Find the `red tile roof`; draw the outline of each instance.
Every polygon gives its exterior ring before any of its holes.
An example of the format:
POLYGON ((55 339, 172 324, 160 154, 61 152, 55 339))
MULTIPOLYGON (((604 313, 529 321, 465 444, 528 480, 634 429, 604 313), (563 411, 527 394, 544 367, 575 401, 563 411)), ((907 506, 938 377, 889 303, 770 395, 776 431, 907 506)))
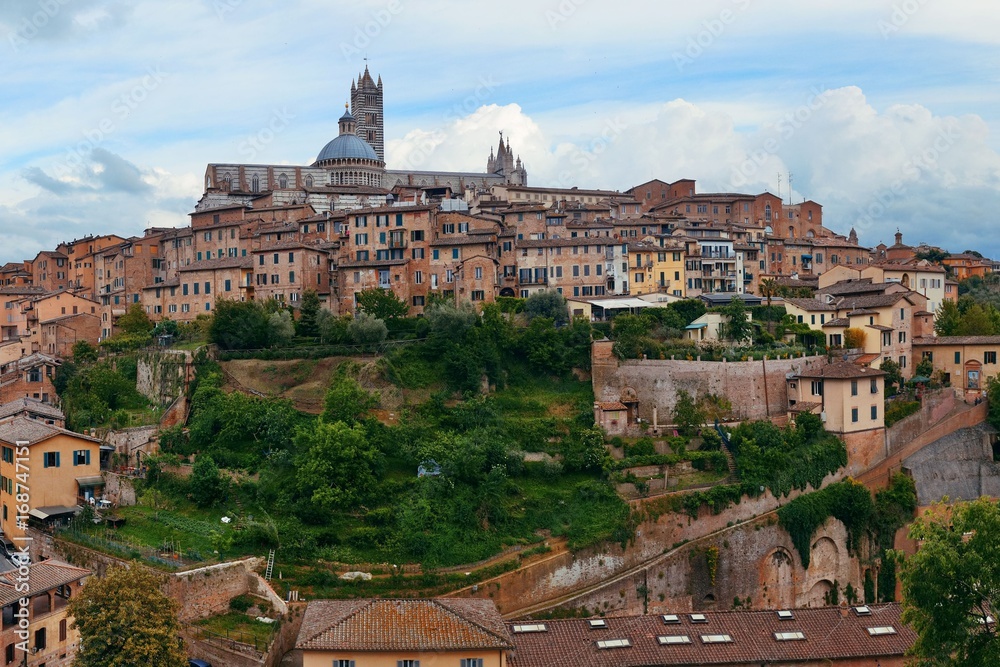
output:
POLYGON ((295 648, 307 650, 374 651, 503 650, 512 648, 511 639, 493 602, 489 600, 440 598, 434 599, 322 600, 309 602, 295 648))
POLYGON ((864 617, 849 609, 844 616, 837 607, 796 609, 789 620, 781 620, 775 611, 701 612, 708 622, 693 624, 688 614, 678 614, 680 624, 666 624, 660 615, 604 619, 606 627, 592 628, 586 619, 542 621, 546 629, 542 632, 513 632, 515 647, 508 663, 510 667, 634 667, 654 665, 682 665, 686 666, 783 664, 854 658, 873 659, 902 656, 915 640, 915 633, 901 624, 899 604, 869 605, 871 614, 864 617), (690 643, 661 644, 660 636, 686 636, 690 643), (612 648, 600 648, 598 641, 628 640, 629 645, 612 648), (801 632, 805 639, 779 641, 774 634, 801 632), (895 629, 893 634, 873 636, 867 628, 888 627, 895 629), (718 643, 705 642, 702 636, 727 635, 732 641, 718 643))

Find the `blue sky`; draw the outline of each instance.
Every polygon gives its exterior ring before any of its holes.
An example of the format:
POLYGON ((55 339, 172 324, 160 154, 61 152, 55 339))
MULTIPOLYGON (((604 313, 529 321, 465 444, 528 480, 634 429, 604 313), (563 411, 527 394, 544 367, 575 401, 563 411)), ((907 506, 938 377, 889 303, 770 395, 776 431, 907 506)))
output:
POLYGON ((479 171, 502 129, 524 161, 531 184, 625 189, 650 178, 696 178, 700 190, 779 191, 788 200, 814 199, 824 205, 826 226, 843 233, 856 226, 863 243, 890 242, 898 226, 909 243, 927 242, 958 251, 971 248, 1000 257, 996 215, 1000 208, 1000 11, 986 1, 883 0, 720 0, 698 3, 579 0, 509 0, 504 3, 398 0, 328 2, 321 0, 4 0, 0 9, 0 262, 19 260, 85 233, 141 234, 144 227, 184 225, 201 192, 205 165, 211 162, 309 163, 334 134, 351 82, 369 60, 372 73, 385 81, 388 166, 479 171))

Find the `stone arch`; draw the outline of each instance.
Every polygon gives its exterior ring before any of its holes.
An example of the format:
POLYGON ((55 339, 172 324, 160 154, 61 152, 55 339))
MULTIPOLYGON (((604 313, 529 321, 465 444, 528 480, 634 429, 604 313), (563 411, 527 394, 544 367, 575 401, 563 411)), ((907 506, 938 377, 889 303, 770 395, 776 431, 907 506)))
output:
POLYGON ((795 562, 790 552, 783 547, 776 547, 764 557, 759 568, 760 589, 767 605, 785 608, 795 607, 795 562))
POLYGON ((806 233, 806 238, 814 238, 815 234, 813 230, 809 229, 806 233))
POLYGON ((715 608, 716 604, 716 599, 714 594, 709 593, 703 598, 702 605, 702 609, 711 609, 715 608))
POLYGON ((637 401, 637 394, 634 388, 627 386, 621 391, 621 400, 624 402, 632 402, 637 401))
POLYGON ((816 540, 811 547, 809 570, 824 574, 829 573, 835 576, 839 570, 840 560, 840 550, 836 543, 829 537, 824 536, 816 540))
POLYGON ((260 192, 260 181, 258 175, 254 174, 251 181, 251 191, 255 193, 260 192))
POLYGON ((515 293, 513 289, 509 287, 505 287, 500 290, 500 297, 514 297, 515 293))
POLYGON ((278 178, 279 187, 282 189, 286 189, 288 186, 288 179, 287 174, 281 173, 278 178))
POLYGON ((826 606, 830 593, 834 588, 834 584, 828 579, 821 579, 814 584, 807 595, 807 597, 802 606, 811 607, 819 607, 826 606))
POLYGON ((231 190, 231 184, 232 178, 230 173, 226 172, 223 177, 223 188, 226 192, 231 190))

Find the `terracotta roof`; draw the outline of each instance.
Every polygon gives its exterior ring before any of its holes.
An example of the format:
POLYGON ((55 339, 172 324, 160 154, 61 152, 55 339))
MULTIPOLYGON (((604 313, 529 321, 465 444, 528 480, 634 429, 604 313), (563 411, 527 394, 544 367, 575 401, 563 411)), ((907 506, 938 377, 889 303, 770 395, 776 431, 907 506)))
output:
POLYGON ((827 304, 817 299, 807 298, 784 298, 784 302, 806 311, 811 312, 817 312, 821 311, 828 312, 833 312, 839 309, 833 304, 827 304))
POLYGON ((614 243, 612 239, 605 237, 577 237, 573 238, 526 239, 518 239, 514 247, 523 248, 556 247, 564 247, 597 245, 604 246, 614 243))
POLYGON ((808 413, 822 407, 822 403, 815 402, 805 402, 801 401, 789 407, 789 412, 798 413, 808 413))
POLYGON ((849 319, 845 318, 836 318, 829 321, 822 325, 824 327, 849 327, 850 325, 849 319))
POLYGON ((502 650, 513 648, 511 639, 493 602, 489 600, 440 598, 436 599, 321 600, 309 602, 295 648, 307 650, 377 651, 502 650))
POLYGON ((23 597, 30 597, 79 580, 90 575, 90 571, 60 562, 49 560, 29 565, 28 583, 29 589, 27 593, 21 591, 17 580, 18 576, 18 570, 12 570, 0 575, 0 606, 5 606, 14 602, 23 597))
POLYGON ((545 631, 513 633, 516 647, 509 659, 509 667, 634 667, 654 665, 737 665, 786 664, 857 658, 872 659, 902 656, 915 640, 915 633, 901 623, 899 604, 869 605, 871 614, 863 617, 850 610, 844 616, 837 607, 796 609, 789 620, 781 620, 775 611, 702 612, 706 622, 692 623, 689 614, 677 614, 678 624, 666 624, 660 615, 603 619, 604 627, 592 628, 586 619, 543 621, 545 631), (802 633, 802 639, 777 640, 776 633, 802 633), (627 640, 626 646, 603 647, 597 642, 627 640), (868 628, 892 627, 893 633, 874 635, 868 628), (688 641, 681 643, 666 643, 659 637, 687 637, 688 641), (713 643, 705 638, 712 636, 730 639, 713 643))
POLYGON ((51 418, 61 420, 65 419, 64 413, 58 408, 54 406, 36 399, 28 397, 23 397, 7 403, 0 405, 0 419, 2 419, 23 413, 32 413, 51 418))
POLYGON ((925 336, 914 338, 912 342, 915 345, 996 345, 1000 346, 1000 336, 925 336))
POLYGON ((797 373, 798 377, 811 378, 840 379, 848 379, 862 377, 873 377, 886 375, 883 371, 844 361, 836 361, 817 367, 807 368, 797 373))
POLYGON ((876 325, 866 325, 866 328, 869 328, 883 332, 890 332, 895 330, 891 327, 882 325, 876 325))
POLYGON ((620 402, 614 401, 616 402, 598 402, 597 405, 601 410, 608 411, 618 411, 627 410, 626 406, 620 402))
POLYGON ((65 429, 49 425, 37 420, 23 416, 19 416, 0 424, 0 441, 11 444, 21 441, 28 441, 31 445, 61 434, 70 436, 79 439, 101 444, 101 440, 65 429))
POLYGON ((854 363, 861 365, 868 365, 880 358, 881 355, 874 353, 867 353, 861 355, 854 360, 854 363))

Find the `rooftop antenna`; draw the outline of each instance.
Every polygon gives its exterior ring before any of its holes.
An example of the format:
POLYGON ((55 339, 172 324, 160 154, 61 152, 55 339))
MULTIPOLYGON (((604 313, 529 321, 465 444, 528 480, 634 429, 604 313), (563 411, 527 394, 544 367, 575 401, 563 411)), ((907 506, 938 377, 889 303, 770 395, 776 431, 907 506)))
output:
POLYGON ((792 191, 793 173, 789 171, 788 175, 789 193, 789 202, 790 206, 793 203, 792 198, 792 191))
POLYGON ((781 188, 782 176, 780 172, 778 172, 777 177, 777 181, 778 185, 777 190, 777 194, 779 197, 779 199, 783 199, 781 193, 781 188))

